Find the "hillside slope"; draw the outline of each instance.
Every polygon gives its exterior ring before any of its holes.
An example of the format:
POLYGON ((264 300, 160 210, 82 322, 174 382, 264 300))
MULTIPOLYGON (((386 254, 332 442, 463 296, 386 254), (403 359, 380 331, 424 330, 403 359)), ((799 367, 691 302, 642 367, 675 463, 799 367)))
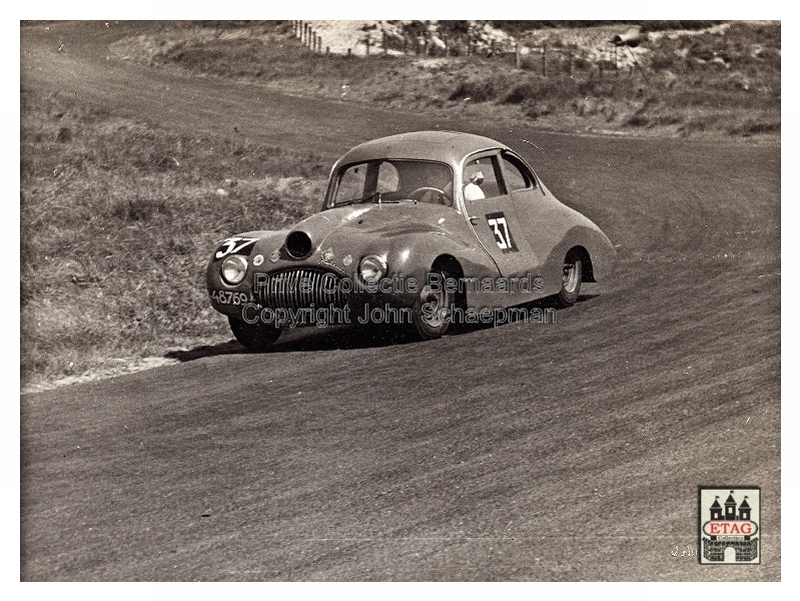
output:
POLYGON ((537 22, 500 22, 514 35, 490 22, 312 21, 308 22, 227 22, 167 23, 149 34, 123 39, 111 46, 109 56, 159 67, 174 66, 205 76, 243 78, 286 93, 379 104, 397 109, 461 115, 467 120, 533 121, 538 128, 577 132, 615 132, 682 136, 703 134, 747 136, 780 133, 781 67, 781 22, 725 22, 694 30, 661 28, 666 24, 611 23, 586 27, 533 27, 537 22), (639 36, 633 45, 614 45, 611 40, 635 30, 639 36))

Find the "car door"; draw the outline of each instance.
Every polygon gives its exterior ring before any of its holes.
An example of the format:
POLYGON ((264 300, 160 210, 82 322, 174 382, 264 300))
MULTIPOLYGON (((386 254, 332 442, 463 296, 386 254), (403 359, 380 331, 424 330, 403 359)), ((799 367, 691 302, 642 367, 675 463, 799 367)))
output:
POLYGON ((462 189, 466 214, 472 229, 479 242, 492 258, 503 277, 520 277, 531 275, 531 266, 536 264, 526 234, 523 230, 511 195, 501 167, 501 159, 497 152, 476 154, 465 161, 462 176, 462 189))
POLYGON ((553 257, 554 250, 562 244, 568 231, 575 223, 569 215, 571 210, 553 198, 523 159, 511 151, 504 151, 500 156, 505 180, 513 200, 520 226, 531 248, 531 258, 537 261, 534 268, 540 276, 547 278, 546 285, 551 289, 561 283, 563 266, 560 262, 563 257, 553 257), (555 259, 557 267, 552 264, 555 259))

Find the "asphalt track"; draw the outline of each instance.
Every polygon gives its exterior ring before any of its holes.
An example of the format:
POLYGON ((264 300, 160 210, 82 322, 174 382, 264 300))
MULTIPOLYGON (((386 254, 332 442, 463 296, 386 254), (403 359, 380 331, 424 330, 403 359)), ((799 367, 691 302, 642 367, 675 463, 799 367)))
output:
POLYGON ((178 130, 234 134, 234 126, 254 141, 286 144, 333 156, 364 140, 397 131, 436 127, 472 131, 500 139, 524 153, 556 195, 594 220, 619 248, 619 263, 611 279, 588 287, 575 307, 558 311, 556 324, 515 324, 471 330, 423 343, 303 330, 265 354, 244 353, 234 342, 186 353, 181 364, 21 397, 21 579, 26 581, 231 580, 573 581, 578 580, 776 581, 781 579, 780 338, 780 143, 573 136, 542 133, 528 127, 484 127, 349 104, 286 97, 251 86, 105 60, 107 43, 144 25, 94 23, 21 29, 21 86, 45 94, 67 94, 178 130), (698 485, 761 487, 761 565, 705 566, 678 551, 697 549, 698 485))

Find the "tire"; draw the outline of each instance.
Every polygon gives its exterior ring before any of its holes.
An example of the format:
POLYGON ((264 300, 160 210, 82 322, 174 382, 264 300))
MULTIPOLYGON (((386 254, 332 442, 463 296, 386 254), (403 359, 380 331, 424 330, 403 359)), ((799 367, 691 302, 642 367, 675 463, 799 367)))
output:
POLYGON ((242 320, 229 315, 229 325, 237 341, 249 350, 258 351, 265 351, 273 345, 280 335, 281 330, 273 325, 261 323, 249 324, 242 320))
POLYGON ((561 307, 570 307, 576 302, 579 296, 583 274, 581 258, 575 253, 569 253, 565 259, 564 263, 562 283, 561 289, 556 296, 556 300, 561 307))
MULTIPOLYGON (((412 309, 412 322, 417 335, 424 340, 439 338, 447 331, 451 324, 451 318, 450 309, 455 299, 453 291, 447 291, 446 286, 442 285, 439 291, 433 291, 428 284, 429 280, 426 276, 425 284, 412 309)), ((438 273, 443 285, 451 276, 443 269, 434 268, 431 273, 438 273)))

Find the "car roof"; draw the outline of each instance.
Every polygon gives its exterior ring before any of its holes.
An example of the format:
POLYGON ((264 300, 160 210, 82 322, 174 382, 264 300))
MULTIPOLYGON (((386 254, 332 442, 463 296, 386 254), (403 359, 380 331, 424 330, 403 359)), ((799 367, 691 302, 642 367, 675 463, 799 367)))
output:
POLYGON ((453 131, 415 131, 388 136, 360 144, 349 151, 337 161, 337 165, 356 163, 368 160, 390 158, 401 159, 399 158, 441 161, 456 165, 467 155, 480 151, 492 149, 507 148, 504 144, 483 136, 453 131))

